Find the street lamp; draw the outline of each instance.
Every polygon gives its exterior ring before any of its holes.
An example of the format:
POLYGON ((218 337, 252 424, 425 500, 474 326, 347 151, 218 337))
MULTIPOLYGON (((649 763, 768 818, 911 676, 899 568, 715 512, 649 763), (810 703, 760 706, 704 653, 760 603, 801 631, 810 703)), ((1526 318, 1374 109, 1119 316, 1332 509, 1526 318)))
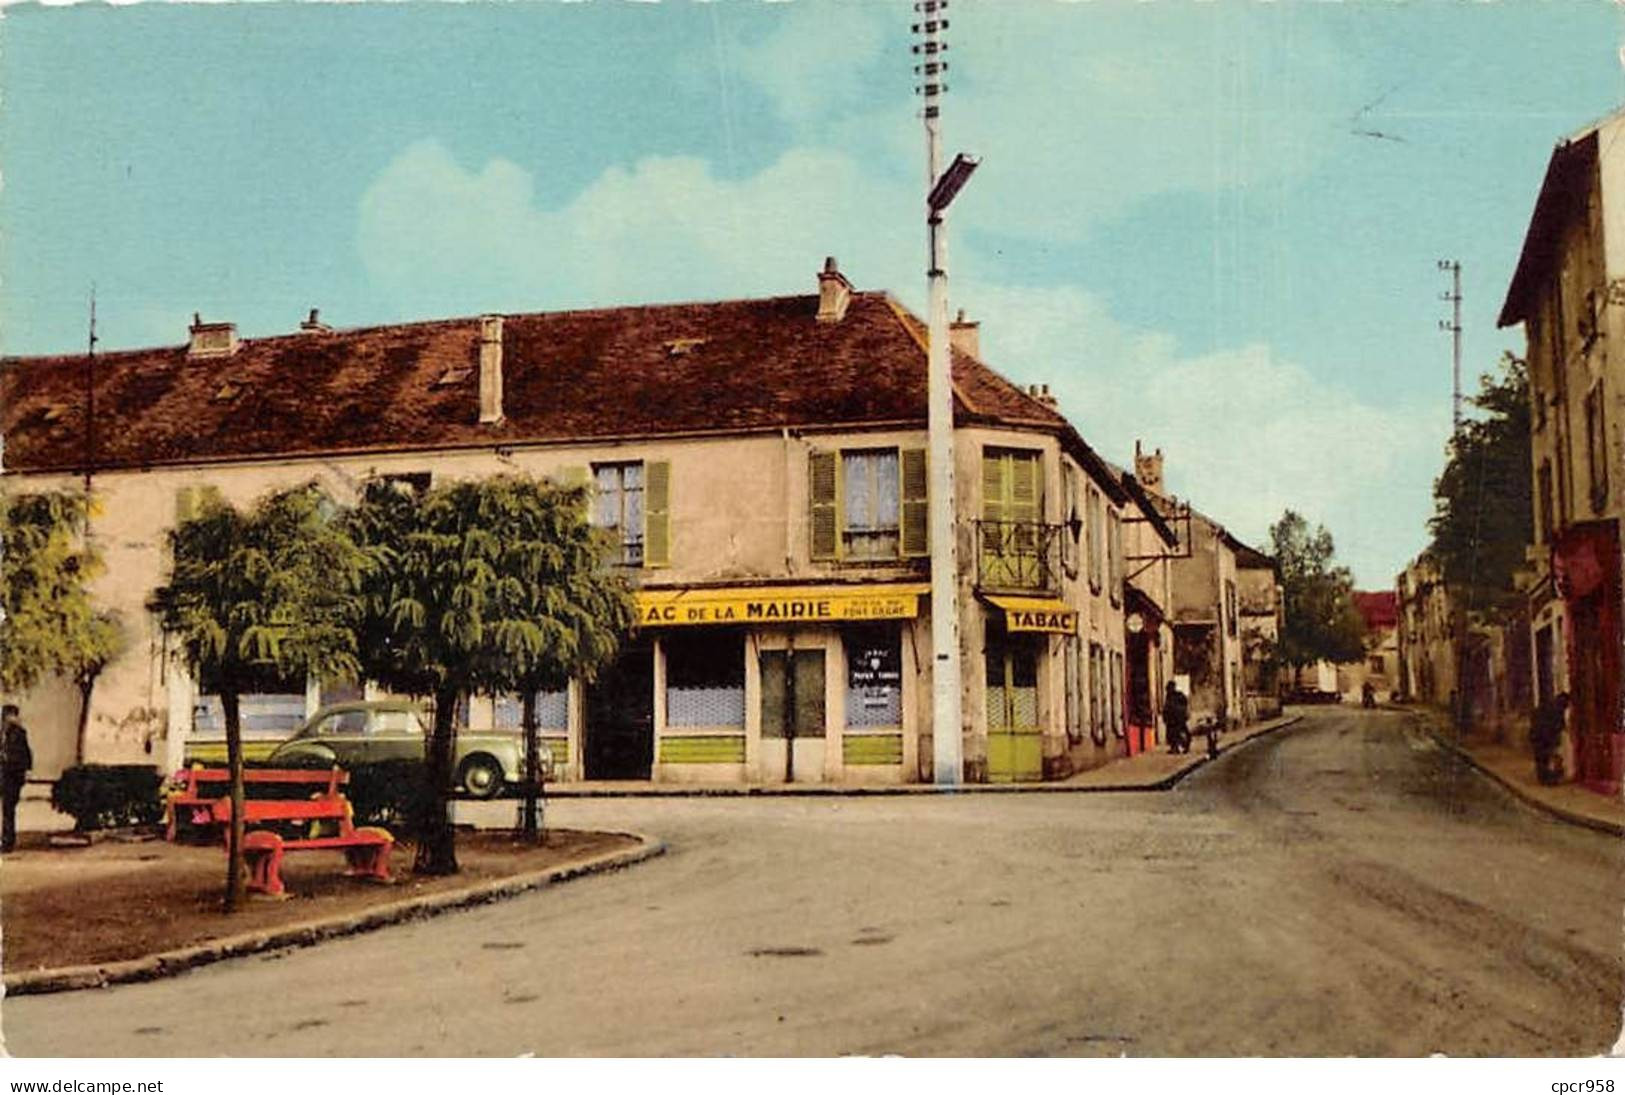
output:
POLYGON ((948 46, 939 39, 949 22, 940 15, 948 0, 920 0, 914 7, 923 17, 913 28, 923 39, 912 48, 923 60, 915 69, 921 75, 928 164, 926 212, 928 243, 928 433, 930 478, 931 600, 934 782, 940 786, 957 787, 963 780, 962 668, 959 619, 957 526, 954 487, 953 406, 946 267, 945 213, 980 161, 973 157, 958 154, 946 172, 940 169, 940 96, 948 89, 940 78, 948 64, 940 59, 948 46))

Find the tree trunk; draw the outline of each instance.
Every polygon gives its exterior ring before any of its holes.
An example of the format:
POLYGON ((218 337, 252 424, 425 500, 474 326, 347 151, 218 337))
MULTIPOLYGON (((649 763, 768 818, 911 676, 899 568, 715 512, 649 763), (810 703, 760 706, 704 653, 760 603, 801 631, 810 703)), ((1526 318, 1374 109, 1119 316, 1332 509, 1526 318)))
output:
POLYGON ((91 701, 97 674, 91 673, 84 673, 79 675, 77 682, 81 700, 76 731, 75 764, 84 764, 91 701))
POLYGON ((520 830, 520 837, 525 843, 542 844, 541 797, 541 769, 539 753, 540 749, 536 712, 536 692, 527 688, 522 700, 522 725, 525 743, 525 771, 520 830))
POLYGON ((227 872, 223 908, 229 914, 243 905, 246 896, 246 876, 242 851, 245 801, 239 694, 232 688, 222 688, 221 697, 225 726, 231 810, 227 833, 227 872))
POLYGON ((413 868, 415 873, 434 876, 456 874, 459 869, 455 852, 455 835, 451 815, 452 763, 455 751, 455 715, 458 696, 455 691, 441 691, 434 696, 434 717, 425 768, 430 806, 426 813, 413 868))

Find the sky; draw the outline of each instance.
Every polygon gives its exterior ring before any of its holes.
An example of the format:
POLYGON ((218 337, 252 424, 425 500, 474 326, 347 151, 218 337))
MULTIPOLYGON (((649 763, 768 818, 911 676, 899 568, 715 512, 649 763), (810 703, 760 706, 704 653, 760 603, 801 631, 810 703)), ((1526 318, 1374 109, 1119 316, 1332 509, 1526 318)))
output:
MULTIPOLYGON (((0 353, 74 353, 84 348, 92 285, 102 350, 183 343, 191 315, 236 322, 245 338, 291 332, 312 306, 337 327, 488 313, 811 292, 826 254, 862 289, 888 289, 923 315, 925 150, 910 52, 911 5, 893 0, 534 1, 530 2, 12 6, 0 13, 0 353)), ((1048 384, 1083 435, 1109 459, 1128 465, 1136 442, 1163 450, 1169 488, 1261 547, 1286 507, 1326 526, 1362 588, 1383 588, 1422 547, 1451 418, 1446 258, 1462 263, 1464 372, 1468 391, 1523 335, 1494 326, 1552 146, 1625 101, 1625 7, 1597 0, 1542 2, 951 0, 943 147, 983 158, 950 216, 950 304, 981 323, 983 357, 1014 381, 1048 384)))

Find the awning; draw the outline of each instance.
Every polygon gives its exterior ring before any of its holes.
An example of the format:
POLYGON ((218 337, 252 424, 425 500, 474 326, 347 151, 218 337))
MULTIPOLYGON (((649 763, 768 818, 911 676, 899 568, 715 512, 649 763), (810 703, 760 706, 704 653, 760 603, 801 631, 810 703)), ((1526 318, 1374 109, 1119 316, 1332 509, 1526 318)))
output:
POLYGON ((919 614, 919 596, 930 589, 926 583, 837 586, 753 587, 644 590, 635 593, 639 619, 643 627, 660 627, 726 624, 825 623, 914 618, 919 614))
POLYGON ((987 599, 1004 611, 1008 630, 1014 632, 1046 632, 1064 634, 1075 634, 1078 628, 1078 611, 1058 599, 988 595, 987 599))

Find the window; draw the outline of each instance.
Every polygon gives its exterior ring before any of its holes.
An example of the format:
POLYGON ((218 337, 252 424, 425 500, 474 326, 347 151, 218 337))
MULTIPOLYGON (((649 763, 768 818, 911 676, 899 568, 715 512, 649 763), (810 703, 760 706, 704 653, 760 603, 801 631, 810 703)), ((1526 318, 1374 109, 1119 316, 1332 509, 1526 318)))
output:
POLYGON ((644 558, 644 491, 642 462, 593 465, 596 493, 592 524, 613 533, 620 548, 614 561, 629 566, 641 566, 644 558))
MULTIPOLYGON (((540 691, 536 695, 536 719, 538 729, 544 731, 558 731, 568 729, 568 692, 564 689, 540 691)), ((496 697, 494 707, 494 727, 500 730, 517 730, 522 728, 522 701, 519 695, 508 694, 496 697)))
POLYGON ((814 560, 874 561, 927 555, 929 518, 927 461, 925 449, 860 449, 843 451, 814 452, 809 455, 809 555, 814 560))
POLYGON ((738 632, 720 629, 704 634, 687 635, 661 642, 666 658, 666 724, 671 727, 744 727, 745 717, 743 636, 738 632))
POLYGON ((1608 450, 1603 382, 1599 379, 1587 395, 1585 402, 1590 495, 1590 502, 1594 513, 1601 513, 1606 505, 1609 491, 1608 474, 1608 450))
POLYGON ((1373 674, 1380 675, 1384 674, 1385 670, 1384 659, 1380 656, 1374 656, 1369 659, 1370 671, 1373 674))
POLYGON ((1040 588, 1047 585, 1047 561, 1044 557, 1045 535, 1040 526, 1043 519, 1042 452, 988 448, 983 451, 982 476, 981 576, 989 585, 1024 588, 1040 588))
POLYGON ((1087 504, 1087 534, 1089 557, 1088 581, 1092 591, 1099 594, 1104 579, 1105 565, 1105 542, 1103 497, 1095 487, 1091 486, 1088 491, 1087 504))
POLYGON ((1542 460, 1537 474, 1539 495, 1537 517, 1539 524, 1538 534, 1539 542, 1546 543, 1551 541, 1553 533, 1553 485, 1552 464, 1549 458, 1542 460))
POLYGON ((843 557, 853 560, 898 558, 900 537, 899 461, 897 449, 845 451, 841 453, 843 516, 841 537, 843 557))
POLYGON ((896 627, 854 627, 845 632, 844 641, 847 666, 846 725, 853 728, 896 727, 902 724, 902 705, 900 633, 896 627))
POLYGON ((800 738, 824 736, 826 718, 824 661, 825 653, 822 649, 796 650, 762 650, 760 657, 760 674, 762 713, 761 732, 766 738, 783 738, 789 736, 800 738), (790 691, 793 686, 793 725, 787 725, 786 705, 792 702, 790 691))
POLYGON ((1117 605, 1121 603, 1124 576, 1121 516, 1115 509, 1109 512, 1108 530, 1108 594, 1112 604, 1117 605))

